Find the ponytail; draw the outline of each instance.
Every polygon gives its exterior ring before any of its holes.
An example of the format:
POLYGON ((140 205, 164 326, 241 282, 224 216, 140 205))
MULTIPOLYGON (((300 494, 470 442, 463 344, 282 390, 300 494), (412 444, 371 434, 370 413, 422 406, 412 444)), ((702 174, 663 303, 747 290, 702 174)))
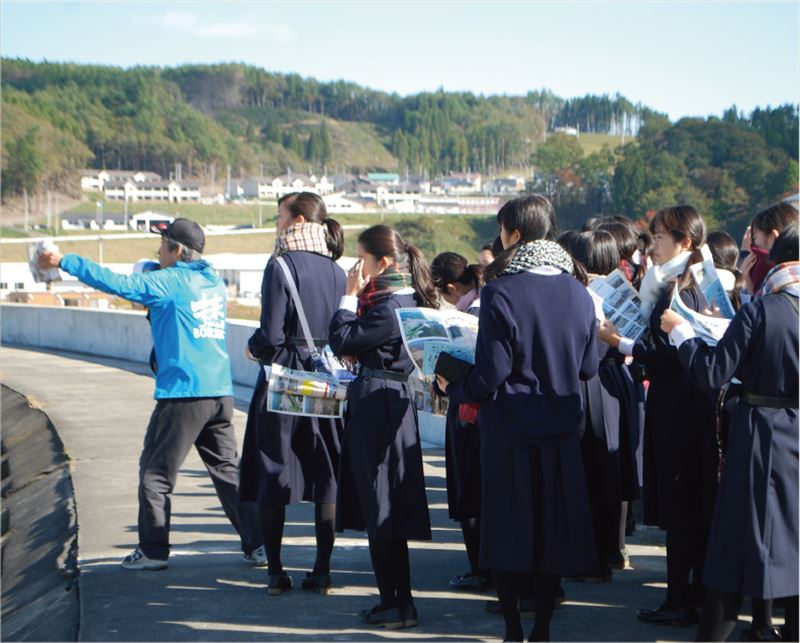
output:
POLYGON ((487 283, 492 280, 498 278, 510 264, 513 259, 520 244, 518 243, 504 250, 497 255, 496 256, 494 261, 487 266, 484 271, 484 281, 487 283))
POLYGON ((589 286, 589 276, 588 272, 583 264, 578 259, 573 258, 573 275, 577 280, 580 283, 584 286, 589 286))
POLYGON ((323 221, 326 228, 326 244, 331 254, 334 261, 338 260, 342 256, 344 247, 344 237, 341 225, 335 219, 327 218, 323 221))
POLYGON ((431 276, 431 273, 422 253, 420 250, 411 244, 405 244, 405 250, 408 256, 409 271, 411 275, 413 288, 415 290, 417 302, 419 306, 439 309, 439 298, 431 276))

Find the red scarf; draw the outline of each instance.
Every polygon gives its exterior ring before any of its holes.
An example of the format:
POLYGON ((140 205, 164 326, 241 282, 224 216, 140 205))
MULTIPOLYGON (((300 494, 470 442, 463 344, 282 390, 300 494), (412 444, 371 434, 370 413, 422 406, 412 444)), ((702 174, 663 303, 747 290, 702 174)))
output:
POLYGON ((759 247, 751 243, 751 252, 758 258, 750 271, 750 277, 753 283, 754 293, 758 292, 767 274, 774 267, 774 263, 769 258, 769 250, 764 249, 759 247))

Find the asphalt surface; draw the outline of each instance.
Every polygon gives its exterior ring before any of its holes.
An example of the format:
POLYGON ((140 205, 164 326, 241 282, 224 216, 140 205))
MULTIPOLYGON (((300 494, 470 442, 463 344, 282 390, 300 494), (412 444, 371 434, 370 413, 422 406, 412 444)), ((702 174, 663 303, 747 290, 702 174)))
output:
MULTIPOLYGON (((80 641, 202 641, 309 640, 368 641, 388 639, 431 641, 500 639, 503 634, 502 618, 484 612, 484 603, 494 595, 449 591, 447 579, 468 569, 458 525, 447 518, 443 451, 426 448, 424 457, 434 541, 411 543, 412 585, 420 619, 417 628, 393 631, 373 630, 359 622, 358 613, 378 601, 364 534, 349 531, 337 540, 332 562, 334 589, 327 597, 296 589, 276 598, 266 595, 266 571, 248 566, 241 560, 238 537, 222 513, 209 478, 198 456, 193 452, 183 466, 172 501, 171 555, 168 571, 132 572, 122 568, 119 561, 136 546, 137 486, 138 459, 152 406, 153 381, 144 365, 76 354, 3 347, 0 359, 2 382, 18 391, 49 416, 68 452, 77 505, 81 611, 80 641)), ((628 548, 634 569, 616 572, 612 583, 592 584, 564 581, 567 602, 555 612, 551 633, 553 640, 611 641, 636 640, 694 640, 695 629, 655 626, 636 620, 636 608, 658 606, 665 594, 665 555, 662 532, 642 527, 629 539, 628 548)), ((282 558, 297 587, 314 560, 313 506, 305 504, 289 507, 282 558)), ((235 422, 240 445, 243 436, 249 390, 238 389, 235 422)))

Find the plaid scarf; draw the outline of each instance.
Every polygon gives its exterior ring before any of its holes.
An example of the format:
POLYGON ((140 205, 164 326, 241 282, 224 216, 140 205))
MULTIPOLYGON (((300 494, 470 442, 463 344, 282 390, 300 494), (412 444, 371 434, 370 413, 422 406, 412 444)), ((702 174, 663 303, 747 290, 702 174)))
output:
POLYGON ((308 251, 328 257, 332 256, 326 241, 326 229, 322 224, 310 222, 304 222, 291 225, 281 234, 276 238, 274 254, 279 256, 289 251, 308 251))
POLYGON ((764 279, 756 297, 760 297, 785 290, 787 290, 793 294, 800 295, 800 262, 795 261, 778 264, 769 271, 764 279))
POLYGON ((382 273, 370 281, 359 295, 358 302, 358 311, 357 313, 359 317, 378 304, 386 300, 396 291, 413 286, 411 275, 409 272, 402 272, 397 270, 395 266, 391 266, 382 273))
POLYGON ((502 274, 512 274, 542 266, 550 266, 571 274, 573 270, 573 261, 569 254, 556 242, 545 240, 538 240, 520 245, 511 261, 502 274))

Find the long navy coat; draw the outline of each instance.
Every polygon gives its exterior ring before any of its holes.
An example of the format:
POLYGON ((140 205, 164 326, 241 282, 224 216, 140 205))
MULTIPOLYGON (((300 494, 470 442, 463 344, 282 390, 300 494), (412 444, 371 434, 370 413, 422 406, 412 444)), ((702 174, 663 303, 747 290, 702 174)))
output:
MULTIPOLYGON (((667 288, 656 304, 650 318, 651 341, 646 344, 640 341, 635 344, 633 357, 645 366, 650 383, 647 395, 644 438, 644 523, 667 529, 708 529, 716 486, 717 456, 715 441, 714 396, 698 389, 686 375, 679 362, 676 348, 669 343, 669 338, 660 328, 661 316, 671 302, 672 290, 667 288)), ((703 311, 707 302, 698 288, 689 288, 681 292, 682 301, 693 310, 703 311)))
MULTIPOLYGON (((729 440, 712 522, 703 581, 711 588, 758 598, 770 599, 798 595, 798 408, 780 409, 752 405, 741 399, 731 414, 729 440)), ((798 399, 798 314, 786 295, 779 293, 760 298, 742 307, 717 346, 712 349, 699 339, 687 340, 679 349, 678 356, 694 383, 706 390, 717 390, 734 376, 741 380, 746 391, 763 396, 798 399)))
POLYGON ((480 402, 482 495, 481 536, 481 566, 488 569, 568 575, 591 574, 596 564, 588 499, 580 449, 580 426, 583 419, 581 380, 595 376, 598 366, 594 305, 585 289, 570 274, 547 275, 523 272, 498 278, 483 288, 475 367, 463 385, 451 383, 447 390, 451 403, 480 402))
MULTIPOLYGON (((416 409, 407 383, 378 377, 359 376, 348 387, 348 403, 338 487, 336 529, 366 530, 371 540, 430 540, 431 533, 416 409)), ((360 317, 346 309, 338 309, 330 323, 330 345, 337 356, 355 356, 363 367, 407 373, 413 371, 413 362, 403 346, 395 311, 399 308, 417 306, 413 295, 396 294, 372 308, 360 317)))
MULTIPOLYGON (((240 494, 243 499, 278 505, 307 501, 333 503, 336 497, 336 478, 339 464, 341 432, 341 421, 293 416, 266 411, 267 380, 261 368, 248 413, 241 468, 240 494)), ((272 260, 266 266, 262 286, 262 302, 261 323, 248 342, 249 351, 263 364, 277 364, 298 370, 314 370, 283 270, 272 260)), ((329 322, 345 290, 345 273, 332 259, 307 251, 294 251, 283 255, 294 278, 311 332, 315 339, 325 341, 329 322)))

